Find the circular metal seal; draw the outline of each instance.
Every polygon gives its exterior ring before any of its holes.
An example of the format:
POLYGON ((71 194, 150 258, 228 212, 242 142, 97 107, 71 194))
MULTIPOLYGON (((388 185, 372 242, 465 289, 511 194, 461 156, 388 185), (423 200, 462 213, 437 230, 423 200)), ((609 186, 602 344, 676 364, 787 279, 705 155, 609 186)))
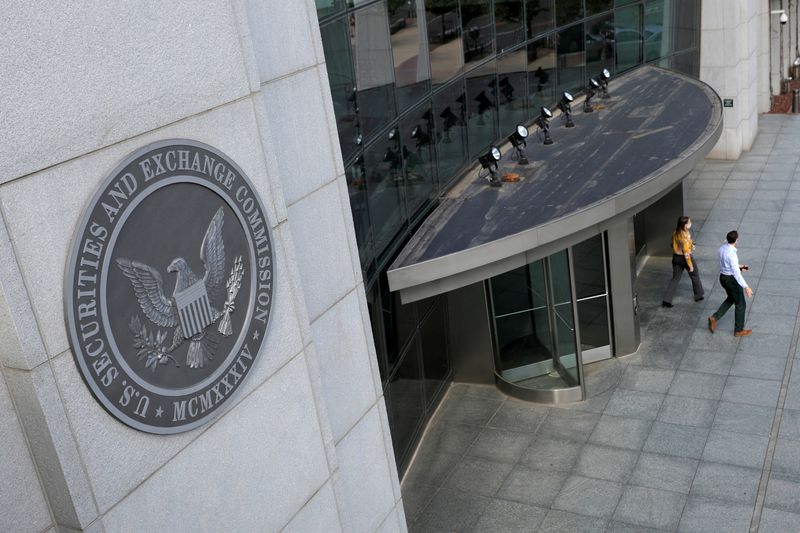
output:
POLYGON ((272 240, 264 209, 249 179, 228 157, 211 147, 191 140, 169 140, 146 146, 127 157, 100 186, 77 229, 67 267, 65 297, 68 332, 76 364, 96 400, 118 420, 140 431, 163 434, 188 431, 210 420, 241 385, 254 364, 266 335, 272 308, 274 281, 272 240))

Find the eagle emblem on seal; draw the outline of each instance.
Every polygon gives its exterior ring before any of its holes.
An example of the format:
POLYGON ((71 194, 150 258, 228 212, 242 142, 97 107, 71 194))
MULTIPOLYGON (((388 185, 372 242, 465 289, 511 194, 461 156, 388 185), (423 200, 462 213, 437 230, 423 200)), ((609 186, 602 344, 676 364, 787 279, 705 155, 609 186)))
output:
POLYGON ((126 258, 116 258, 116 264, 130 282, 141 311, 156 329, 154 335, 136 314, 131 318, 129 326, 134 338, 133 346, 139 359, 146 358, 145 366, 155 372, 158 365, 165 365, 170 361, 179 366, 171 353, 185 342, 189 343, 185 365, 192 369, 202 368, 212 359, 219 340, 211 326, 219 321, 216 333, 224 337, 231 336, 232 330, 230 315, 235 310, 235 302, 244 272, 241 256, 236 257, 225 286, 227 290, 227 296, 224 302, 216 300, 225 279, 226 263, 224 242, 222 236, 224 212, 221 206, 211 220, 201 244, 199 254, 206 270, 202 278, 193 272, 186 260, 181 257, 174 258, 165 270, 176 275, 175 285, 171 298, 164 294, 162 276, 156 269, 144 263, 126 258), (171 342, 165 344, 172 328, 171 342))

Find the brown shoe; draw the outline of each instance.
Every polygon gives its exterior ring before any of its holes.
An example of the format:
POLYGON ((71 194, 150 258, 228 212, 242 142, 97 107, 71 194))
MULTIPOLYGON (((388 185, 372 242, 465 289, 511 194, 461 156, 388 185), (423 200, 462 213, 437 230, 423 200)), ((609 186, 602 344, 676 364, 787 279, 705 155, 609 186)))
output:
POLYGON ((712 334, 715 332, 717 325, 717 320, 712 316, 708 318, 708 325, 709 329, 712 334))
POLYGON ((741 337, 748 336, 752 334, 752 330, 750 329, 745 329, 743 330, 734 332, 734 336, 737 337, 741 337))

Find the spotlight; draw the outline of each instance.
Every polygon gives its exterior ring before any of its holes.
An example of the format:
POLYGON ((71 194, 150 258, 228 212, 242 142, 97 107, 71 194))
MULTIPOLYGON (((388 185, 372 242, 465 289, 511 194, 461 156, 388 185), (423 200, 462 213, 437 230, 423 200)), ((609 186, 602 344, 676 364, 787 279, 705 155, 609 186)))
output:
POLYGON ((501 182, 497 175, 498 163, 502 156, 501 151, 495 146, 491 146, 488 152, 484 155, 479 157, 479 161, 481 168, 478 172, 479 177, 487 179, 492 187, 501 187, 501 182), (483 168, 490 172, 486 175, 482 174, 483 168))
POLYGON ((416 125, 413 129, 410 135, 415 141, 418 149, 423 146, 430 144, 430 136, 420 125, 416 125))
POLYGON ((785 12, 780 14, 779 20, 782 25, 785 25, 788 21, 788 16, 785 12))
POLYGON ((523 150, 526 145, 526 139, 529 133, 528 129, 524 125, 518 124, 514 132, 507 138, 514 148, 514 152, 512 155, 512 159, 516 159, 519 165, 527 165, 529 162, 523 150))
POLYGON ((539 130, 543 136, 543 145, 549 145, 554 143, 549 133, 549 121, 552 117, 552 113, 549 109, 545 107, 541 107, 540 115, 536 118, 535 123, 538 126, 539 130))
POLYGON ((574 99, 572 95, 568 92, 563 92, 562 97, 558 104, 558 108, 562 113, 561 118, 565 123, 565 127, 570 128, 575 126, 571 116, 571 103, 574 99))
POLYGON ((601 88, 602 89, 601 98, 606 99, 610 98, 608 91, 608 81, 610 80, 611 76, 610 72, 604 68, 601 72, 597 78, 601 88))
POLYGON ((600 89, 600 85, 593 77, 589 82, 589 83, 586 89, 586 97, 584 101, 584 105, 583 109, 584 113, 587 113, 595 111, 591 104, 591 98, 595 96, 598 89, 600 89))

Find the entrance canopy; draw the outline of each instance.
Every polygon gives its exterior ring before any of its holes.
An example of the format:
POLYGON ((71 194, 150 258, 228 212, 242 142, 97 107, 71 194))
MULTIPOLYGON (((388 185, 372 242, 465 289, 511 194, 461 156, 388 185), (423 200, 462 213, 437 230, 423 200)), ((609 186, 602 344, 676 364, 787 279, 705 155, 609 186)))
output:
POLYGON ((522 167, 511 160, 511 147, 506 145, 498 173, 514 172, 522 176, 519 182, 506 182, 496 189, 477 176, 477 167, 472 169, 441 201, 399 255, 387 273, 391 291, 400 291, 403 302, 410 302, 459 288, 521 266, 552 252, 572 238, 600 232, 606 222, 621 216, 629 216, 650 204, 678 184, 713 147, 722 132, 722 106, 718 95, 706 84, 681 74, 645 65, 610 81, 610 99, 593 99, 594 113, 583 113, 582 106, 572 103, 575 128, 566 128, 558 115, 551 122, 552 145, 541 145, 533 128, 526 151, 530 164, 522 167))

